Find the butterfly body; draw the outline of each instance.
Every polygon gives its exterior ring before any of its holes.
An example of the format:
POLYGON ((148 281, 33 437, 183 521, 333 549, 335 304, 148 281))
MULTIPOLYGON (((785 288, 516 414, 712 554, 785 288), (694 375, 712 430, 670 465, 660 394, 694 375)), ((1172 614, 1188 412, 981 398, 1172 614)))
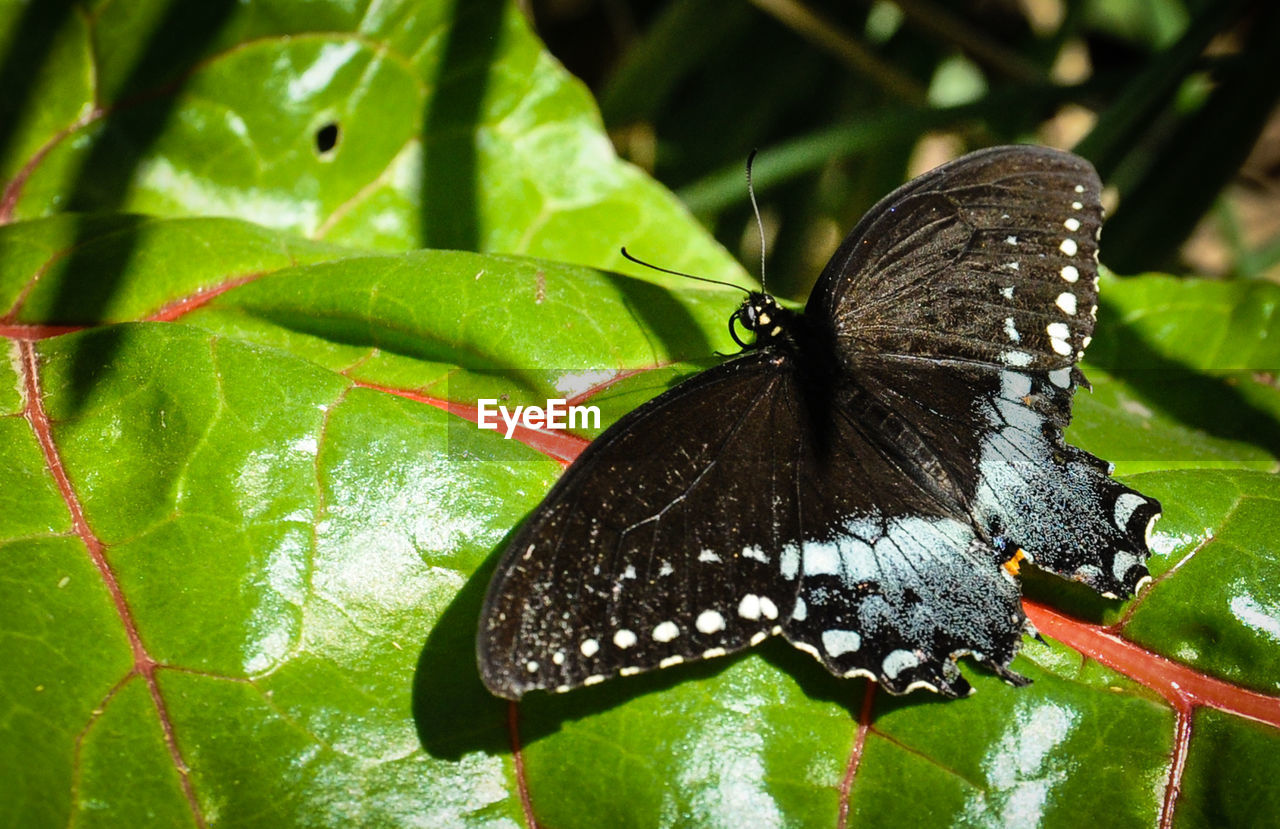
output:
POLYGON ((530 689, 567 690, 607 678, 735 652, 779 633, 840 676, 869 676, 896 694, 923 686, 953 697, 969 691, 955 660, 969 654, 1011 682, 1024 681, 1008 668, 1027 626, 1014 573, 1021 558, 1115 596, 1129 595, 1146 575, 1147 533, 1160 505, 1109 478, 1110 465, 1061 441, 1080 374, 1074 365, 1092 333, 1100 184, 1088 163, 1064 153, 1029 146, 975 152, 901 187, 871 210, 831 259, 802 313, 787 309, 765 294, 751 293, 730 318, 730 333, 744 353, 683 383, 624 417, 584 451, 508 545, 489 588, 478 634, 478 665, 492 692, 515 699, 530 689))

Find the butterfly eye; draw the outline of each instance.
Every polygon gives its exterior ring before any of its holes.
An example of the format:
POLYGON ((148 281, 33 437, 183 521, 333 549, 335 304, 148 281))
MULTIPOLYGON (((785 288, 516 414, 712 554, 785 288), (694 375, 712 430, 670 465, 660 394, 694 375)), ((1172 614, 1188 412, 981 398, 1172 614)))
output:
POLYGON ((729 332, 731 337, 738 346, 744 349, 750 348, 750 345, 740 338, 736 330, 736 324, 740 322, 749 331, 754 330, 754 310, 748 305, 743 305, 730 316, 729 323, 729 332))

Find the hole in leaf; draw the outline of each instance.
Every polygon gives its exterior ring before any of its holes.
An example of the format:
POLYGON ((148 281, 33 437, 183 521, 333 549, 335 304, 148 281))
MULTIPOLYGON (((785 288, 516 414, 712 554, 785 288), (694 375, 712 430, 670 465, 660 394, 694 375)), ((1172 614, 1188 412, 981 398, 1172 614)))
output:
POLYGON ((315 140, 317 151, 320 155, 324 155, 332 151, 338 142, 339 134, 339 126, 335 123, 328 123, 316 131, 315 140))

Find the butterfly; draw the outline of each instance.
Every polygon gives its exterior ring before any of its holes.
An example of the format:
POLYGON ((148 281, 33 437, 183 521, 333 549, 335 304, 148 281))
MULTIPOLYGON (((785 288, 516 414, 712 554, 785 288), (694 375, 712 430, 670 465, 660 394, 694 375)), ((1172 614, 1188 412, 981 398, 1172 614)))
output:
POLYGON ((801 314, 753 291, 728 320, 742 353, 673 387, 620 419, 579 455, 508 544, 491 580, 478 625, 477 656, 481 678, 492 693, 515 700, 534 688, 561 692, 620 676, 738 652, 779 634, 837 675, 870 677, 894 695, 924 687, 954 698, 971 692, 956 660, 967 655, 1014 685, 1029 682, 1008 668, 1030 624, 1023 613, 1016 573, 1024 560, 1113 597, 1130 597, 1148 577, 1149 538, 1161 504, 1110 478, 1112 465, 1062 441, 1075 387, 1086 382, 1076 364, 1089 343, 1097 311, 1097 242, 1102 222, 1099 176, 1088 162, 1072 154, 1034 146, 1004 146, 973 152, 902 185, 874 206, 843 242, 819 278, 801 314))

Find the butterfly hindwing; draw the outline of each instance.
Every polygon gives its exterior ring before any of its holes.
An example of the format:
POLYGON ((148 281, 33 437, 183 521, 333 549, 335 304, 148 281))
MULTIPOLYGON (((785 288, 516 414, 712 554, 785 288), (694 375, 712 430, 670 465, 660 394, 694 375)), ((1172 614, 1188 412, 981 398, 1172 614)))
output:
POLYGON ((831 529, 824 540, 812 539, 804 545, 800 597, 784 631, 790 641, 813 654, 836 675, 873 677, 894 694, 924 686, 953 697, 965 695, 969 687, 957 669, 955 658, 970 653, 1003 674, 1016 652, 1025 623, 1015 582, 1000 567, 998 554, 977 537, 969 522, 952 518, 905 515, 892 518, 877 516, 855 518, 831 529))
POLYGON ((1046 399, 1070 395, 1070 388, 1055 384, 1069 382, 1061 375, 1003 370, 988 382, 999 387, 981 397, 977 412, 985 423, 978 458, 977 490, 971 503, 974 521, 991 535, 1023 549, 1037 566, 1083 582, 1109 597, 1130 596, 1147 575, 1148 536, 1161 504, 1110 478, 1111 465, 1062 441, 1061 430, 1042 413, 1046 399))
MULTIPOLYGON (((961 446, 937 445, 933 438, 948 428, 962 438, 965 430, 941 418, 927 423, 901 399, 882 396, 871 378, 853 374, 835 391, 829 411, 834 439, 803 467, 799 480, 804 531, 796 566, 800 576, 797 601, 784 629, 785 636, 840 676, 869 675, 895 694, 923 685, 949 696, 963 695, 969 688, 956 667, 956 657, 970 653, 1003 674, 1017 650, 1025 622, 1015 581, 1001 568, 1004 558, 975 530, 966 512, 959 471, 949 468, 950 453, 967 451, 961 446)), ((959 404, 970 405, 966 387, 958 384, 959 404)))

